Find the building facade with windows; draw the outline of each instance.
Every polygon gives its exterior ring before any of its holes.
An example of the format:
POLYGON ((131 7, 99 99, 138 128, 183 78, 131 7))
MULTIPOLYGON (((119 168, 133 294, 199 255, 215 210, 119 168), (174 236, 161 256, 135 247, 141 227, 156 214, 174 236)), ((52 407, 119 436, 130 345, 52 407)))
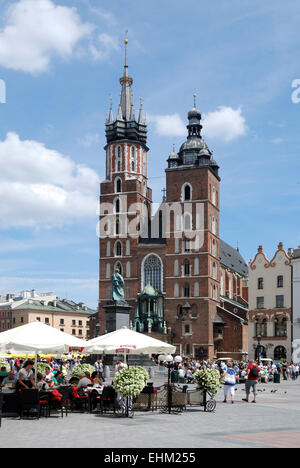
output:
MULTIPOLYGON (((293 308, 293 340, 297 341, 296 345, 298 350, 300 347, 300 245, 298 248, 292 251, 292 271, 293 293, 293 302, 292 300, 293 308)), ((300 355, 297 356, 300 358, 300 355)))
MULTIPOLYGON (((126 52, 124 72, 120 81, 122 89, 120 102, 115 118, 111 107, 106 124, 107 143, 105 147, 106 167, 106 180, 101 183, 100 196, 100 254, 99 313, 92 321, 99 330, 90 332, 93 336, 106 332, 105 307, 112 299, 111 277, 118 268, 125 280, 125 299, 132 306, 131 323, 132 329, 150 334, 161 332, 161 338, 170 341, 177 347, 177 352, 184 356, 202 359, 214 359, 216 352, 214 324, 220 304, 220 239, 219 235, 220 191, 219 168, 202 136, 201 112, 196 108, 196 99, 193 107, 188 114, 187 138, 176 153, 175 147, 167 160, 166 175, 166 188, 162 203, 157 211, 153 214, 152 191, 148 185, 148 163, 147 128, 143 115, 142 102, 137 119, 134 111, 132 88, 133 80, 129 74, 126 52)), ((233 279, 232 286, 236 288, 231 298, 238 303, 241 290, 233 279)), ((243 346, 238 345, 239 352, 243 346)))
POLYGON ((249 354, 250 358, 256 358, 258 353, 263 358, 268 358, 276 360, 291 360, 292 355, 292 281, 291 256, 284 248, 281 242, 273 258, 269 260, 263 250, 263 246, 260 246, 254 260, 250 261, 249 270, 249 354))
POLYGON ((82 303, 76 303, 67 299, 60 300, 55 294, 47 294, 43 295, 33 294, 27 295, 10 298, 9 302, 4 302, 0 303, 0 317, 6 316, 10 318, 6 322, 4 327, 3 319, 1 319, 1 331, 4 331, 33 322, 38 321, 52 327, 81 339, 86 340, 90 339, 89 328, 90 324, 89 317, 96 312, 82 303))

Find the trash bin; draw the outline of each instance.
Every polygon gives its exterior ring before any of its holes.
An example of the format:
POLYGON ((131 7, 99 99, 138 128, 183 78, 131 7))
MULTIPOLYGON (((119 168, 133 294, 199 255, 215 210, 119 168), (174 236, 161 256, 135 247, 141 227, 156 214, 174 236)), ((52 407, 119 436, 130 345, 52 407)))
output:
POLYGON ((177 370, 173 370, 171 373, 171 383, 178 383, 179 381, 179 372, 177 370))
POLYGON ((274 384, 280 384, 280 373, 275 373, 274 376, 274 384))

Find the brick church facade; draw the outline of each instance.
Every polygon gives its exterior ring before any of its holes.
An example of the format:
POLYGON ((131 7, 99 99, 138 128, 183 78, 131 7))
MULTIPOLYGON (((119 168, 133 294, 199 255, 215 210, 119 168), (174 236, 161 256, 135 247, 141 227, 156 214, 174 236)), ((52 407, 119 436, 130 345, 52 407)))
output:
MULTIPOLYGON (((231 313, 234 303, 226 301, 226 293, 221 299, 221 270, 228 271, 228 267, 221 264, 220 255, 219 219, 220 211, 220 186, 219 167, 202 137, 201 112, 194 106, 188 114, 187 139, 182 145, 178 153, 173 150, 167 162, 166 175, 166 191, 162 204, 156 213, 152 213, 152 192, 148 184, 148 164, 147 127, 143 116, 142 101, 137 119, 134 111, 132 89, 133 80, 129 74, 126 49, 124 73, 120 81, 122 89, 120 102, 116 118, 113 114, 112 105, 106 124, 106 180, 101 183, 100 208, 100 268, 98 326, 97 334, 102 334, 106 331, 105 306, 112 298, 111 277, 118 268, 125 281, 124 289, 126 302, 132 307, 130 325, 133 329, 173 343, 181 355, 203 359, 213 359, 218 352, 218 346, 223 342, 221 355, 229 351, 235 329, 239 336, 238 343, 232 351, 234 357, 240 358, 245 349, 244 337, 248 334, 242 329, 236 330, 235 325, 247 325, 247 303, 242 297, 242 282, 237 296, 233 300, 237 307, 241 302, 241 317, 236 311, 231 313), (224 343, 224 331, 230 322, 229 343, 224 343)), ((247 272, 239 278, 247 276, 247 272)))

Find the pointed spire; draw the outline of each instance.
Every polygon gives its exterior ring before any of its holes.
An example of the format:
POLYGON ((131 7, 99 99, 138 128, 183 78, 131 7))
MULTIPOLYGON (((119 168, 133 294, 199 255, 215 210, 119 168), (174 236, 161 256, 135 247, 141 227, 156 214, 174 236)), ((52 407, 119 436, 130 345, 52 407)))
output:
POLYGON ((139 124, 143 124, 144 123, 143 116, 143 98, 140 98, 140 104, 139 117, 138 122, 139 124))
POLYGON ((123 120, 123 115, 122 110, 121 103, 120 103, 118 108, 117 121, 123 121, 124 119, 123 120))
POLYGON ((110 109, 108 121, 108 124, 110 124, 114 123, 114 120, 112 106, 112 97, 110 97, 110 109))
POLYGON ((124 120, 127 121, 131 120, 132 102, 132 92, 131 87, 133 83, 133 79, 129 75, 128 69, 127 52, 128 39, 124 39, 125 49, 125 59, 124 72, 123 76, 120 80, 121 86, 122 84, 121 101, 122 115, 124 120))

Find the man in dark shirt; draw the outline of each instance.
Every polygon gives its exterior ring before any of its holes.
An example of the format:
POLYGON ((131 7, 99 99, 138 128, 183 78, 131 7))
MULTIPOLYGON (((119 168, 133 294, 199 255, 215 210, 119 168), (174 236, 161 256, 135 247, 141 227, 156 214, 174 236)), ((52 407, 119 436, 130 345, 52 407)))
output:
POLYGON ((246 380, 246 398, 242 400, 248 403, 251 390, 253 387, 254 399, 251 403, 256 403, 257 393, 257 389, 260 372, 260 368, 255 364, 255 361, 251 361, 249 366, 248 367, 248 380, 246 380))

